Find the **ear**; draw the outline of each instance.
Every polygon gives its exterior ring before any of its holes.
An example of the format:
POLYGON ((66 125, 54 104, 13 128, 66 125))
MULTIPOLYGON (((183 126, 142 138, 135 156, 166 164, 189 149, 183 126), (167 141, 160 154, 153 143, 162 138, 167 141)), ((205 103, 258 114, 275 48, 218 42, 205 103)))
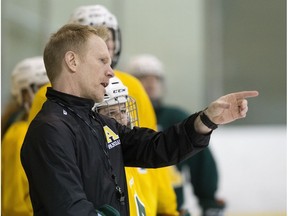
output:
POLYGON ((77 62, 78 61, 77 54, 72 51, 69 51, 65 53, 65 55, 64 59, 67 66, 71 71, 72 72, 76 72, 77 62))

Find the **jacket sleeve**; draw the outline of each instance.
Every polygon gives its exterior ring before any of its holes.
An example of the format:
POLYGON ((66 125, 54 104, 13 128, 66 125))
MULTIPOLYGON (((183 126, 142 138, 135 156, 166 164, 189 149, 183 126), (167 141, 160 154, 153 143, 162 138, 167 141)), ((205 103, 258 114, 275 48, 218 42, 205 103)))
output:
POLYGON ((198 114, 197 113, 192 115, 183 121, 168 128, 161 132, 156 132, 147 128, 138 128, 134 127, 131 131, 123 128, 119 130, 123 150, 123 154, 125 166, 155 168, 172 165, 176 164, 192 156, 203 149, 208 146, 211 133, 203 135, 196 132, 194 128, 194 121, 198 114))
POLYGON ((45 212, 45 215, 61 216, 65 215, 69 216, 90 215, 88 216, 98 215, 97 211, 94 208, 92 203, 88 201, 84 192, 82 185, 80 171, 77 166, 75 152, 73 148, 73 140, 74 135, 67 129, 60 129, 64 127, 56 127, 48 123, 43 126, 37 124, 37 133, 30 134, 29 129, 21 150, 21 161, 29 180, 29 184, 34 186, 30 188, 30 194, 34 201, 33 205, 35 212, 41 215, 45 212))

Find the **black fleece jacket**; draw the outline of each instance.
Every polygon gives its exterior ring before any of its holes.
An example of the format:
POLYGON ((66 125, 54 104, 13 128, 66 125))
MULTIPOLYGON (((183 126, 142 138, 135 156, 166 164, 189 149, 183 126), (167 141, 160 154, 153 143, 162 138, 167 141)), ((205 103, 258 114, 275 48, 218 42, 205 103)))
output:
POLYGON ((35 216, 87 216, 98 215, 97 210, 103 205, 107 204, 118 210, 121 216, 129 216, 129 208, 124 166, 155 168, 175 164, 191 156, 206 147, 209 143, 210 135, 200 135, 194 131, 194 121, 197 114, 192 115, 184 121, 161 132, 156 132, 147 128, 136 128, 130 129, 119 124, 114 120, 90 111, 94 104, 92 100, 85 99, 55 91, 49 87, 46 95, 48 99, 30 125, 21 150, 21 161, 29 181, 30 195, 35 216), (116 191, 116 186, 121 189, 126 198, 124 202, 119 201, 120 194, 116 191))

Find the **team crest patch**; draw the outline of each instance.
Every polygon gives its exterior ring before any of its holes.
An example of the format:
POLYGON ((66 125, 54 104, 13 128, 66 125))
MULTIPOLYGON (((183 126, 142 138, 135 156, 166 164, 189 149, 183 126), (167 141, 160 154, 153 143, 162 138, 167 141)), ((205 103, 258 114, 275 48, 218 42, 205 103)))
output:
POLYGON ((106 124, 103 128, 104 130, 107 142, 108 149, 111 149, 119 145, 120 144, 121 144, 120 140, 118 135, 111 130, 106 124))

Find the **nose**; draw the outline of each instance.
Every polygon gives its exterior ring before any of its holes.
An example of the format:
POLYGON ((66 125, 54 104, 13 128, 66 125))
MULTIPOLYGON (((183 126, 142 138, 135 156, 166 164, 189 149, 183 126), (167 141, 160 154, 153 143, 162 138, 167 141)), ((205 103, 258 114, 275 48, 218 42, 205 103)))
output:
POLYGON ((108 68, 107 76, 109 76, 111 78, 115 76, 114 70, 112 69, 110 65, 109 66, 109 70, 108 68))

